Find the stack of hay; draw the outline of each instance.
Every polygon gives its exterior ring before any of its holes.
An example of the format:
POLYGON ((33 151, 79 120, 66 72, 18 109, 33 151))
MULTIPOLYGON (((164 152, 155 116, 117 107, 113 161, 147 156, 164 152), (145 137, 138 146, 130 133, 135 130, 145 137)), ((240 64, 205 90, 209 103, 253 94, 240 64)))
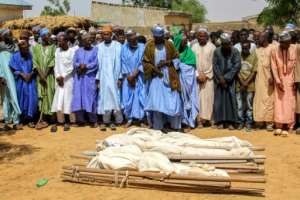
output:
POLYGON ((47 27, 48 28, 53 32, 55 33, 62 30, 65 30, 70 27, 87 29, 91 26, 95 25, 95 23, 89 19, 84 17, 70 16, 42 16, 38 17, 21 19, 6 21, 2 26, 2 28, 8 28, 12 30, 16 34, 23 30, 28 29, 26 30, 30 29, 35 26, 47 27))
POLYGON ((195 136, 191 135, 173 132, 166 135, 161 132, 148 129, 137 128, 130 130, 126 133, 111 136, 102 141, 97 141, 97 152, 84 152, 85 156, 72 156, 73 158, 82 159, 87 162, 64 167, 64 171, 62 175, 63 180, 72 182, 99 185, 111 185, 122 187, 154 188, 158 189, 194 192, 201 192, 205 191, 212 192, 229 193, 256 194, 263 195, 264 189, 260 187, 253 187, 249 188, 249 183, 254 184, 260 184, 265 182, 264 173, 264 168, 265 156, 261 155, 257 155, 253 152, 264 150, 262 147, 255 147, 247 141, 241 140, 235 137, 231 137, 207 139, 201 139, 195 136))

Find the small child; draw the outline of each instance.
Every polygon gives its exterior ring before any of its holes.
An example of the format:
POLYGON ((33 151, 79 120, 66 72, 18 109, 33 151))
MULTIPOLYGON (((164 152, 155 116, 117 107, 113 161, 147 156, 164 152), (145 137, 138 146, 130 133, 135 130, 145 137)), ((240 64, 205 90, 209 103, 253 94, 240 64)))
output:
POLYGON ((255 89, 255 79, 257 68, 257 57, 255 51, 251 53, 250 51, 251 45, 250 41, 246 41, 241 44, 242 50, 241 54, 242 62, 242 66, 240 71, 238 75, 238 80, 236 86, 236 93, 238 108, 238 114, 239 124, 238 129, 240 130, 246 127, 247 131, 251 131, 253 124, 253 101, 255 89))

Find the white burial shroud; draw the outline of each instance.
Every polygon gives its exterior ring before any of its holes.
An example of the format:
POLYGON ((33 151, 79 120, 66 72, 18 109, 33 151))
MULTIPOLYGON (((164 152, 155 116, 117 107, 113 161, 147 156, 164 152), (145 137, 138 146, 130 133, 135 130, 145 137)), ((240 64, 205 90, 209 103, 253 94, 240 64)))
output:
POLYGON ((248 141, 241 140, 236 137, 228 137, 208 139, 201 139, 193 135, 174 132, 163 134, 162 132, 154 130, 141 128, 130 129, 126 134, 113 135, 103 140, 97 142, 97 148, 98 152, 88 165, 89 168, 100 168, 116 170, 137 170, 143 172, 149 171, 153 172, 170 173, 174 173, 188 175, 226 176, 228 176, 227 172, 207 165, 198 165, 173 163, 168 159, 168 155, 179 155, 183 156, 190 155, 197 156, 226 157, 230 156, 249 157, 254 155, 250 148, 252 146, 248 141))

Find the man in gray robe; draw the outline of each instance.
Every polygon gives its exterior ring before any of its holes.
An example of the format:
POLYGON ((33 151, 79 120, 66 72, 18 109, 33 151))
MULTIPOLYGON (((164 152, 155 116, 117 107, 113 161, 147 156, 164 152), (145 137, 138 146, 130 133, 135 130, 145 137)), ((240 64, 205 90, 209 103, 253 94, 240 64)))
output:
POLYGON ((239 51, 233 47, 230 40, 230 36, 226 33, 221 34, 221 40, 222 44, 221 47, 217 48, 214 53, 213 60, 213 70, 214 74, 215 90, 214 107, 213 116, 214 120, 220 129, 224 128, 226 124, 230 130, 234 130, 234 125, 238 122, 237 107, 235 89, 236 77, 241 67, 241 57, 239 51))

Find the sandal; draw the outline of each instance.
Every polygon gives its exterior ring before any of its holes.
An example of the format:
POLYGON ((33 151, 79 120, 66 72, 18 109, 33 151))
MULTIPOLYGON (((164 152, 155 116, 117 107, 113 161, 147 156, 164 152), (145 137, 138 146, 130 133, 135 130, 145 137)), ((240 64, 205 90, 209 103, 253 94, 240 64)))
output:
POLYGON ((228 130, 232 131, 236 129, 235 128, 233 125, 229 125, 228 128, 228 130))
POLYGON ((44 122, 41 122, 37 123, 35 127, 37 130, 41 130, 48 127, 50 125, 48 123, 43 121, 44 122))
POLYGON ((50 130, 50 132, 54 133, 57 132, 58 129, 56 125, 53 125, 50 130))
POLYGON ((110 128, 112 131, 116 131, 116 129, 117 129, 115 124, 111 124, 110 127, 110 128))
POLYGON ((5 124, 3 128, 2 127, 2 131, 9 131, 13 130, 11 127, 6 124, 5 124))
POLYGON ((198 123, 197 128, 197 129, 201 129, 205 127, 204 126, 202 123, 198 123))
POLYGON ((141 122, 140 125, 141 128, 149 128, 149 126, 145 123, 141 122))
POLYGON ((274 133, 274 136, 280 136, 282 133, 282 129, 276 129, 274 133))
POLYGON ((30 128, 35 128, 36 125, 32 122, 30 122, 30 124, 29 122, 27 126, 30 128))
POLYGON ((75 123, 72 123, 71 122, 70 127, 79 127, 79 125, 75 123))
POLYGON ((283 137, 288 137, 289 133, 288 131, 283 131, 281 135, 283 137))
POLYGON ((217 129, 224 129, 224 125, 223 124, 219 124, 218 126, 217 124, 217 129))
POLYGON ((101 124, 100 127, 100 131, 106 131, 107 129, 105 124, 101 124))
POLYGON ((269 132, 275 131, 274 130, 273 126, 274 125, 270 124, 266 126, 266 130, 269 132))
POLYGON ((92 123, 90 126, 90 128, 97 128, 98 126, 98 124, 96 123, 92 123))
POLYGON ((64 124, 64 130, 65 132, 70 131, 70 125, 68 124, 64 124))
POLYGON ((23 126, 20 124, 17 124, 13 125, 13 130, 23 130, 23 126))
POLYGON ((124 126, 124 128, 128 128, 132 126, 132 123, 131 122, 127 122, 124 126))

